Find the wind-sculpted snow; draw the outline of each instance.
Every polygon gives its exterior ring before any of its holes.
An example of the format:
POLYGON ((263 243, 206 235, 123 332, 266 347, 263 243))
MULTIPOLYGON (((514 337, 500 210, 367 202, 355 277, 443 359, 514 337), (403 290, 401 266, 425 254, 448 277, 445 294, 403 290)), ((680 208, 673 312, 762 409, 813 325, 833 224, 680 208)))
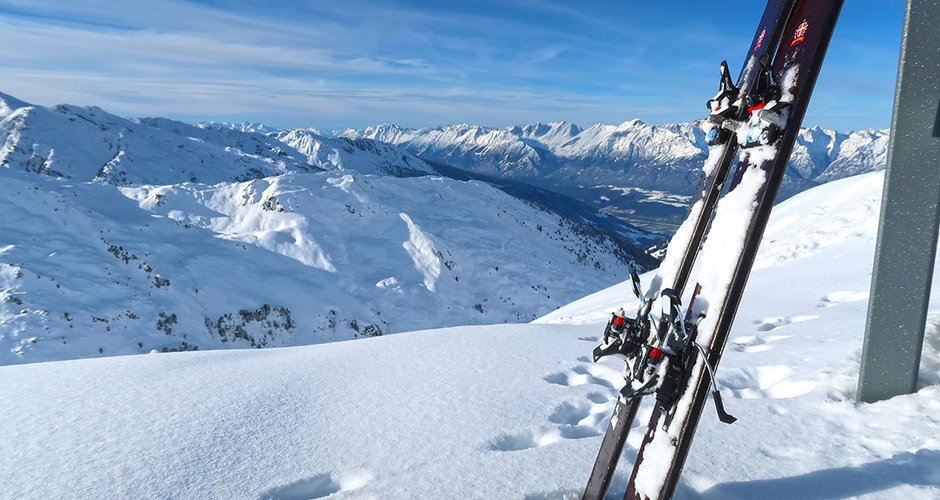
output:
POLYGON ((438 256, 440 252, 435 248, 433 242, 428 234, 422 231, 406 213, 400 213, 399 215, 403 221, 407 224, 409 233, 409 240, 402 244, 413 261, 416 269, 420 271, 424 277, 424 285, 430 291, 434 292, 441 273, 441 260, 438 256))

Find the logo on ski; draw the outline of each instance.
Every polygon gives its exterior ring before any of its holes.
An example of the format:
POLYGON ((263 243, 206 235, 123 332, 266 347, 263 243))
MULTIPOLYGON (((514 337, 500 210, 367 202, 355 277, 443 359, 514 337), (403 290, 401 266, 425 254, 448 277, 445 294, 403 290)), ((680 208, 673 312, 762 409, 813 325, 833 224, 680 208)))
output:
POLYGON ((766 27, 760 34, 757 41, 756 45, 753 50, 755 52, 761 48, 764 38, 766 34, 766 27))
POLYGON ((791 48, 796 45, 805 41, 805 36, 809 26, 808 20, 804 20, 797 28, 795 32, 795 38, 790 44, 791 48))

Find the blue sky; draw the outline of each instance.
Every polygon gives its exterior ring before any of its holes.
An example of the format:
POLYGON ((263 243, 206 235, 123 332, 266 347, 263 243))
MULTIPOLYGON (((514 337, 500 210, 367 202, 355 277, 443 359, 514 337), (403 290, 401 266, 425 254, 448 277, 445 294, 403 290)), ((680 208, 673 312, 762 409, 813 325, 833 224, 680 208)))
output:
MULTIPOLYGON (((96 105, 125 116, 163 116, 188 121, 261 121, 277 127, 346 128, 387 122, 414 127, 466 123, 500 126, 521 123, 567 120, 585 126, 597 123, 619 123, 635 118, 654 123, 690 121, 702 116, 705 101, 716 90, 718 62, 727 58, 736 75, 763 9, 763 1, 637 0, 573 2, 544 0, 459 2, 446 0, 232 1, 0 0, 0 91, 37 104, 66 103, 96 105)), ((889 127, 905 1, 901 0, 847 0, 805 123, 844 130, 889 127)))

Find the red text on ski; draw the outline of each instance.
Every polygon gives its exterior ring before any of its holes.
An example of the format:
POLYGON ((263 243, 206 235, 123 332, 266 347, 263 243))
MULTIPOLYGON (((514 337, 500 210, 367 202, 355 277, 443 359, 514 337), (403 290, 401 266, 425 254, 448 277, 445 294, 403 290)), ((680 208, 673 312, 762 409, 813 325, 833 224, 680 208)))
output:
POLYGON ((809 26, 808 20, 804 20, 797 28, 795 32, 795 38, 790 44, 791 48, 796 45, 805 41, 805 36, 809 26))
POLYGON ((766 27, 760 34, 757 41, 756 45, 753 50, 755 53, 762 45, 762 43, 766 34, 766 27))

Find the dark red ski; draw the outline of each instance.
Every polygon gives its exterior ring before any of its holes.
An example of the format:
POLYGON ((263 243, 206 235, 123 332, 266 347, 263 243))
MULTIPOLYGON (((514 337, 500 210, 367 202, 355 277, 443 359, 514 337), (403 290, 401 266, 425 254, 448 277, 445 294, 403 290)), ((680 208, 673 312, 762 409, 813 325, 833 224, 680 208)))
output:
MULTIPOLYGON (((726 137, 723 142, 710 146, 703 176, 695 193, 689 214, 669 244, 665 259, 645 296, 647 301, 655 300, 666 283, 681 293, 687 282, 698 252, 737 150, 737 143, 733 137, 726 137)), ((631 398, 621 396, 617 401, 585 491, 583 499, 599 499, 605 497, 642 398, 638 395, 631 398)), ((754 87, 759 71, 759 62, 763 56, 775 50, 783 33, 783 28, 796 0, 769 0, 750 46, 736 85, 742 95, 747 95, 754 87)), ((648 321, 648 307, 646 317, 641 320, 648 321)), ((723 64, 723 71, 727 71, 727 66, 723 64)), ((743 118, 740 113, 734 118, 743 118)))
POLYGON ((784 31, 784 37, 774 58, 769 77, 779 81, 779 95, 772 100, 753 106, 752 125, 759 122, 763 127, 742 126, 738 131, 738 138, 752 146, 743 150, 729 192, 718 205, 710 237, 701 250, 702 267, 694 296, 685 321, 677 327, 685 331, 685 346, 671 362, 682 375, 680 382, 665 392, 665 384, 657 395, 657 404, 636 461, 625 498, 630 499, 669 499, 673 496, 713 382, 707 374, 717 368, 775 199, 781 183, 842 5, 843 0, 798 0, 784 31), (729 248, 729 242, 741 242, 737 249, 729 248))

